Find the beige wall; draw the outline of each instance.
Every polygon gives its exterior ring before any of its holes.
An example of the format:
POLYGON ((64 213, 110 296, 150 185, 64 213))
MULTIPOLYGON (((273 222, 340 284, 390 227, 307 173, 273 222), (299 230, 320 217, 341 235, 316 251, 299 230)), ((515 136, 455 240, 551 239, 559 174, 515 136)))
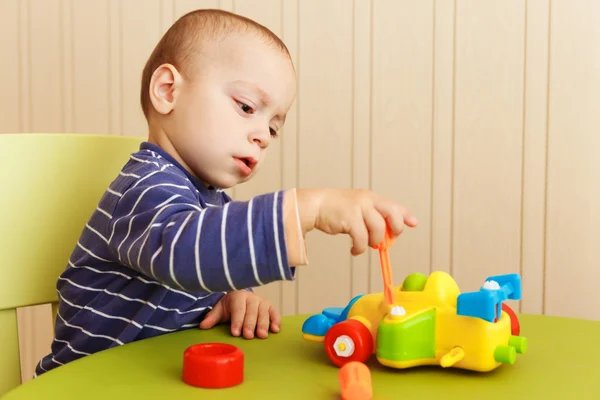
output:
MULTIPOLYGON (((524 297, 519 306, 522 312, 600 319, 600 291, 593 288, 600 277, 600 251, 595 247, 600 236, 600 42, 600 2, 560 0, 503 1, 499 0, 415 1, 377 0, 232 0, 226 1, 158 0, 32 1, 4 0, 0 3, 0 73, 4 90, 0 102, 0 132, 79 132, 144 135, 145 125, 138 103, 139 76, 147 55, 174 18, 196 7, 220 7, 253 17, 281 35, 289 47, 299 72, 299 96, 280 140, 274 144, 262 175, 232 193, 238 200, 282 187, 302 186, 367 187, 400 200, 420 217, 420 228, 407 232, 391 251, 395 282, 411 271, 445 270, 451 272, 464 290, 476 290, 487 275, 519 271, 523 276, 524 297)), ((311 266, 301 269, 296 283, 275 284, 259 289, 286 314, 314 312, 327 305, 342 305, 354 294, 382 289, 377 254, 349 257, 349 239, 315 234, 308 239, 311 266)), ((26 375, 31 373, 31 363, 48 350, 49 323, 31 312, 21 313, 26 375), (46 329, 42 338, 32 332, 40 327, 46 329)))

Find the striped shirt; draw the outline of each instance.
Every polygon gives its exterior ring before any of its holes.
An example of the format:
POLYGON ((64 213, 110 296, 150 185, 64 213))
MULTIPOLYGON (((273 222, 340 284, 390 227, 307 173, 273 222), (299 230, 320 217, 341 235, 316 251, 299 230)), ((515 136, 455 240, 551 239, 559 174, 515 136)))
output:
POLYGON ((86 355, 130 342, 174 331, 197 327, 206 314, 225 293, 232 290, 246 289, 280 280, 292 280, 295 272, 288 265, 282 213, 283 191, 257 196, 246 202, 233 202, 223 190, 207 188, 186 171, 176 160, 157 146, 144 141, 139 151, 133 154, 102 197, 97 208, 87 223, 57 284, 59 303, 51 352, 37 364, 35 376, 86 355))

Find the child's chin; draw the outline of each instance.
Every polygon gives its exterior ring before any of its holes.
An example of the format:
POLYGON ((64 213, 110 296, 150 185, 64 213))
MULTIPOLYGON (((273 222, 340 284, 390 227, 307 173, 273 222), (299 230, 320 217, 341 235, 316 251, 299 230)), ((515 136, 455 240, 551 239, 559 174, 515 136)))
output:
POLYGON ((237 176, 226 176, 221 179, 217 180, 213 185, 215 187, 219 189, 226 190, 231 188, 242 182, 243 180, 241 177, 237 176))

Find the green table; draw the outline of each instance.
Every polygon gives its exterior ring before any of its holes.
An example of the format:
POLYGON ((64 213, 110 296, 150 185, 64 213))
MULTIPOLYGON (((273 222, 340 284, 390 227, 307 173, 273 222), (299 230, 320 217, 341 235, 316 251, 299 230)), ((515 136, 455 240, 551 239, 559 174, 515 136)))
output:
MULTIPOLYGON (((300 327, 307 316, 284 317, 281 332, 263 340, 247 340, 230 336, 225 325, 208 331, 192 330, 168 334, 158 337, 125 345, 89 356, 51 371, 25 384, 6 395, 5 400, 58 398, 63 399, 186 399, 326 399, 340 399, 337 376, 339 369, 333 366, 326 357, 322 344, 302 340, 300 327), (184 350, 192 344, 210 341, 232 343, 242 348, 245 354, 245 381, 241 386, 225 389, 201 389, 185 385, 181 379, 182 357, 184 350)), ((516 364, 503 366, 488 374, 433 367, 422 367, 409 370, 388 369, 379 365, 373 357, 369 363, 372 373, 374 400, 382 399, 503 399, 565 399, 570 396, 579 399, 600 399, 600 346, 596 345, 600 337, 600 322, 546 316, 520 315, 522 334, 529 339, 528 353, 518 356, 516 364)))

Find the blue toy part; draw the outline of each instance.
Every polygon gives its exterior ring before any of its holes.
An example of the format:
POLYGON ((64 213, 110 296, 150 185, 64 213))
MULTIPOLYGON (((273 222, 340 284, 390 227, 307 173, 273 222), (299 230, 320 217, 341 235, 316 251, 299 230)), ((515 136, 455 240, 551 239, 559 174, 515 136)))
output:
POLYGON ((340 316, 343 313, 344 309, 343 307, 331 307, 324 309, 322 312, 322 314, 329 318, 336 320, 341 320, 340 316))
POLYGON ((493 281, 497 282, 501 288, 501 290, 505 292, 507 300, 520 300, 522 295, 522 291, 521 280, 520 275, 516 273, 511 273, 513 274, 508 274, 492 276, 487 278, 485 282, 493 281))
POLYGON ((323 310, 321 314, 316 314, 309 317, 304 323, 302 327, 302 333, 319 337, 324 336, 331 327, 337 323, 346 320, 350 309, 359 298, 364 295, 358 295, 351 300, 345 308, 339 307, 330 307, 323 310))
POLYGON ((522 293, 520 274, 513 273, 488 277, 484 285, 476 292, 469 292, 460 294, 457 299, 457 315, 480 318, 493 323, 502 313, 502 303, 506 300, 520 300, 522 293))
POLYGON ((309 317, 304 323, 302 327, 302 333, 306 335, 310 335, 318 337, 323 337, 332 326, 336 323, 335 319, 327 317, 325 314, 316 314, 309 317))

